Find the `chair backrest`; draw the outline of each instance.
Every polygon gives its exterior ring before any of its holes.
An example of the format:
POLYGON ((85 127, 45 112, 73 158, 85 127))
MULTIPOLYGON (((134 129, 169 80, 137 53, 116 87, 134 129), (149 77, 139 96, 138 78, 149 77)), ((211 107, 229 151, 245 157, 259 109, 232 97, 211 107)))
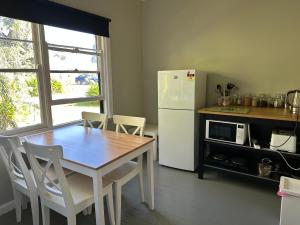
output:
POLYGON ((106 130, 107 128, 107 121, 108 119, 106 114, 95 113, 91 112, 82 112, 82 118, 84 121, 84 125, 85 127, 89 126, 93 128, 96 128, 106 130), (92 122, 96 122, 94 121, 100 122, 100 123, 98 127, 94 127, 94 124, 93 126, 92 122))
POLYGON ((74 202, 66 179, 60 161, 63 155, 63 150, 61 146, 46 146, 33 144, 26 141, 23 143, 28 159, 33 171, 40 197, 44 200, 50 200, 53 195, 62 198, 65 204, 68 209, 74 209, 74 202), (52 165, 56 176, 55 182, 47 176, 48 171, 52 165), (42 159, 47 161, 46 165, 40 163, 38 159, 42 159))
POLYGON ((113 118, 113 120, 116 125, 116 132, 120 133, 120 129, 127 134, 129 134, 128 129, 126 129, 126 126, 135 127, 137 128, 132 132, 132 136, 133 135, 139 134, 141 136, 145 135, 144 134, 144 129, 146 121, 146 118, 141 117, 137 117, 118 115, 114 115, 113 118))
POLYGON ((18 148, 22 146, 21 145, 20 139, 16 136, 0 136, 0 155, 4 163, 10 178, 12 185, 15 185, 15 181, 18 179, 24 180, 26 184, 27 188, 30 192, 34 192, 36 191, 36 187, 35 182, 30 174, 29 170, 23 158, 22 154, 18 148))

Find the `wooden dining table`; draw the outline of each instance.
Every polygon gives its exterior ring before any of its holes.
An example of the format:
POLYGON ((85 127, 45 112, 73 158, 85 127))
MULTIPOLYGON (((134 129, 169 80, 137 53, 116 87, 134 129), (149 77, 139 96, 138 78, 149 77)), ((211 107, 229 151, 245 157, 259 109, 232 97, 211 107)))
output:
POLYGON ((95 205, 96 225, 105 225, 103 199, 102 177, 113 170, 144 153, 147 152, 147 169, 148 191, 148 206, 152 211, 154 208, 154 182, 153 161, 154 139, 150 138, 131 135, 110 131, 84 127, 77 125, 73 125, 55 129, 41 133, 28 136, 24 139, 34 144, 45 145, 61 145, 63 148, 63 158, 61 161, 63 167, 85 175, 91 177, 93 181, 93 186, 95 205))

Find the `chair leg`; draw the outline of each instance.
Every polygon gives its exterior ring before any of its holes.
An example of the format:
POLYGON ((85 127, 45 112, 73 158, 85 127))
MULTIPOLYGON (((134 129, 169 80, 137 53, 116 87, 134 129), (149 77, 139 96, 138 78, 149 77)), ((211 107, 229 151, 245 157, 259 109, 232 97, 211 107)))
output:
POLYGON ((22 195, 19 191, 15 190, 13 192, 14 196, 14 200, 16 213, 16 219, 17 223, 20 223, 21 221, 22 205, 22 195))
POLYGON ((24 195, 22 195, 22 208, 23 210, 27 209, 28 203, 28 198, 24 195))
POLYGON ((76 215, 74 214, 70 215, 67 216, 68 225, 76 225, 76 215))
POLYGON ((44 205, 43 206, 43 202, 41 206, 42 210, 42 215, 43 225, 50 225, 50 212, 49 208, 44 205))
POLYGON ((33 225, 39 225, 39 204, 38 197, 36 194, 35 196, 31 196, 30 199, 32 214, 33 221, 33 225))
POLYGON ((122 186, 120 184, 116 183, 115 186, 115 201, 116 201, 115 205, 116 221, 116 225, 120 225, 121 223, 121 206, 122 190, 122 186))
POLYGON ((115 225, 115 218, 114 211, 113 196, 112 189, 108 192, 108 196, 107 194, 106 197, 108 208, 110 223, 110 225, 115 225))

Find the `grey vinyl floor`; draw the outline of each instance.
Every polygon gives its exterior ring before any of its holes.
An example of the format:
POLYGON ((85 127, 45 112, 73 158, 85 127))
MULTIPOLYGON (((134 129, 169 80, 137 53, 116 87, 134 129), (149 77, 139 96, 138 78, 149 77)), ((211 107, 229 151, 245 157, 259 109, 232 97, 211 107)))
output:
MULTIPOLYGON (((258 183, 248 180, 219 174, 213 171, 208 171, 205 176, 205 180, 198 180, 196 174, 165 167, 155 164, 155 211, 150 211, 145 204, 141 204, 139 199, 138 184, 137 179, 133 180, 125 186, 123 190, 122 207, 122 225, 275 225, 279 224, 280 202, 280 198, 276 196, 276 187, 258 183)), ((12 211, 0 217, 0 224, 3 225, 17 224, 15 218, 15 213, 12 211)), ((77 220, 77 225, 91 225, 95 224, 94 214, 87 216, 79 214, 77 220)), ((52 211, 51 214, 51 225, 60 225, 67 224, 66 218, 52 211)), ((23 212, 21 225, 27 225, 32 224, 30 207, 23 212)), ((106 214, 106 224, 109 224, 108 219, 106 214)))

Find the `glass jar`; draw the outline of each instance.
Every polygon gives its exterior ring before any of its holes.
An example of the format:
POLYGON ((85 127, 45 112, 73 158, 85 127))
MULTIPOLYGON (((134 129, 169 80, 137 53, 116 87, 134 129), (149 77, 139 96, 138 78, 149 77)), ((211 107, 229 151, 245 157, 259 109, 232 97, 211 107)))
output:
POLYGON ((236 106, 237 105, 238 95, 234 94, 233 96, 232 94, 231 101, 233 106, 236 106))
POLYGON ((284 107, 285 97, 285 95, 283 94, 276 94, 275 96, 274 103, 274 107, 276 108, 280 108, 284 107))
POLYGON ((223 96, 223 100, 222 105, 225 106, 229 106, 230 104, 230 96, 223 96))
POLYGON ((257 107, 258 105, 258 100, 256 96, 252 96, 252 102, 251 106, 253 107, 257 107))
POLYGON ((261 107, 267 107, 268 105, 268 96, 265 94, 260 94, 259 97, 258 106, 261 107))
POLYGON ((222 106, 223 100, 223 96, 219 96, 217 99, 217 104, 218 106, 222 106))
POLYGON ((243 102, 242 101, 242 96, 238 95, 237 100, 237 105, 240 106, 241 106, 243 102))
POLYGON ((260 161, 262 162, 258 164, 259 175, 265 177, 266 177, 270 176, 272 168, 272 163, 271 165, 272 161, 268 158, 264 158, 260 161))
POLYGON ((250 94, 246 94, 244 97, 244 106, 251 106, 251 95, 250 94))
POLYGON ((268 107, 274 108, 272 107, 274 107, 274 103, 275 99, 271 96, 269 96, 268 99, 268 107))

